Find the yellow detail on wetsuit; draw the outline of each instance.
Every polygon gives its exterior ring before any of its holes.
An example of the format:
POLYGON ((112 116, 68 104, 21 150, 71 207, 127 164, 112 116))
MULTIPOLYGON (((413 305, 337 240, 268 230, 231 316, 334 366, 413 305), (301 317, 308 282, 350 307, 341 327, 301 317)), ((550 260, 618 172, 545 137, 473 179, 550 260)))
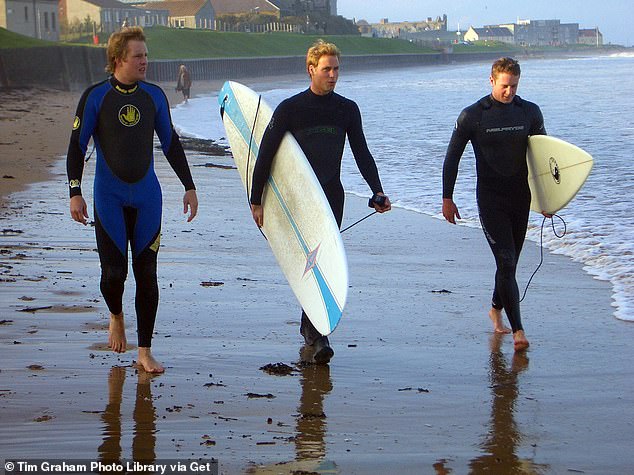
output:
POLYGON ((150 249, 154 252, 158 252, 159 247, 160 245, 160 241, 161 235, 160 232, 156 239, 152 244, 150 247, 150 249))
POLYGON ((135 126, 140 120, 140 111, 136 106, 128 104, 122 107, 119 111, 119 120, 124 126, 129 127, 135 126))
POLYGON ((136 85, 132 88, 130 89, 126 89, 117 84, 116 86, 115 84, 115 89, 119 92, 123 94, 131 94, 135 92, 138 88, 138 85, 136 85))

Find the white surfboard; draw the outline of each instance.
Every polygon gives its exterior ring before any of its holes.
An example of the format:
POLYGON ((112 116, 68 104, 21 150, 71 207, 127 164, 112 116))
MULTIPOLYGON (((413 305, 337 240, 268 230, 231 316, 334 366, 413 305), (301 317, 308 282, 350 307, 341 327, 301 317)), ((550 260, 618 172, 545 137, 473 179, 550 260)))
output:
POLYGON ((536 135, 528 138, 527 159, 529 174, 529 184, 532 196, 531 209, 537 213, 545 212, 552 215, 567 205, 574 197, 585 182, 593 166, 593 160, 592 156, 580 148, 562 140, 554 137, 543 135, 536 135))
MULTIPOLYGON (((328 335, 335 329, 341 317, 346 302, 348 286, 347 260, 338 226, 324 193, 306 157, 293 136, 288 132, 283 139, 272 164, 271 175, 265 187, 262 200, 264 211, 264 225, 262 229, 275 256, 296 297, 316 329, 323 335, 328 335)), ((224 84, 218 98, 228 139, 234 159, 246 191, 250 196, 252 175, 262 137, 272 115, 273 111, 257 93, 242 84, 230 81, 224 84)))

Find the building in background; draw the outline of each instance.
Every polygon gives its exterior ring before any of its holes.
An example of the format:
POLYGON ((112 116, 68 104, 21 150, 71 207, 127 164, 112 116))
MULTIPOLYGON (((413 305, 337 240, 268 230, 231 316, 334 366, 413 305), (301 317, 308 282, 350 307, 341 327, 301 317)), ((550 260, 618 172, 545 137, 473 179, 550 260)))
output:
POLYGON ((579 44, 591 45, 598 47, 603 46, 603 36, 598 27, 590 29, 579 29, 579 44))
POLYGON ((0 0, 0 27, 16 33, 44 40, 54 41, 58 41, 60 33, 58 0, 0 0))
POLYGON ((60 10, 60 18, 64 21, 69 32, 90 33, 95 34, 100 33, 109 34, 119 29, 123 26, 134 26, 149 27, 157 25, 168 26, 168 11, 163 9, 145 9, 116 0, 59 0, 60 10))
POLYGON ((488 26, 481 28, 475 28, 471 26, 464 35, 464 41, 470 42, 483 41, 500 42, 509 44, 513 44, 515 43, 513 31, 507 27, 495 26, 488 26))
POLYGON ((363 26, 363 31, 360 30, 364 36, 370 36, 382 38, 402 38, 407 34, 412 34, 431 31, 447 31, 447 14, 438 17, 434 20, 430 17, 423 21, 390 22, 387 18, 382 19, 377 23, 369 24, 371 28, 371 35, 368 35, 367 21, 363 20, 358 21, 357 24, 363 26))
POLYGON ((273 2, 266 0, 211 0, 216 16, 225 15, 248 14, 266 14, 274 16, 279 19, 280 13, 280 8, 273 2))
POLYGON ((559 20, 554 20, 519 20, 513 27, 514 32, 515 44, 519 46, 529 47, 540 46, 560 46, 578 44, 579 23, 562 24, 559 20))
POLYGON ((270 2, 276 5, 280 10, 280 14, 282 17, 289 16, 300 16, 314 12, 337 16, 337 0, 270 0, 270 2))
POLYGON ((178 28, 207 29, 214 29, 215 11, 210 0, 168 0, 164 1, 149 2, 142 5, 137 5, 138 8, 151 11, 166 11, 168 15, 167 22, 167 26, 178 28))

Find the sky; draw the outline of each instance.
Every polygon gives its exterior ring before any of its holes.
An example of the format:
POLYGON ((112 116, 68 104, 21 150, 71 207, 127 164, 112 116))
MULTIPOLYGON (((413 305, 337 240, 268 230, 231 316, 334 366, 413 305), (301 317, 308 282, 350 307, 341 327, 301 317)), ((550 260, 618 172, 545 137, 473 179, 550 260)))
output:
POLYGON ((537 20, 558 19, 563 23, 578 23, 580 28, 593 28, 598 26, 604 38, 604 42, 629 46, 634 46, 634 24, 632 20, 634 12, 634 2, 630 0, 537 0, 512 2, 505 0, 337 0, 337 13, 349 19, 364 19, 371 23, 377 22, 382 18, 387 18, 391 21, 411 21, 424 20, 430 17, 435 18, 444 14, 448 15, 448 29, 466 31, 470 26, 481 27, 485 25, 516 22, 518 18, 537 20))

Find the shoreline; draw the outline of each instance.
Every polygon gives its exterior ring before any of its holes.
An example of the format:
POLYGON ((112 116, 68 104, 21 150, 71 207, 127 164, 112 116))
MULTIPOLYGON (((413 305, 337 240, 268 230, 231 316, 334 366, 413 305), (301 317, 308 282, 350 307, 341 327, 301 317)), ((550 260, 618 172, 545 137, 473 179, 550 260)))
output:
MULTIPOLYGON (((108 314, 98 289, 99 267, 91 228, 77 225, 68 217, 63 155, 79 92, 69 99, 68 107, 46 109, 48 92, 32 98, 33 108, 1 102, 0 109, 34 116, 29 125, 39 139, 15 134, 33 153, 33 163, 47 176, 4 200, 0 213, 2 224, 0 352, 0 450, 7 458, 184 460, 218 458, 222 473, 342 473, 371 474, 396 470, 400 473, 565 473, 569 471, 615 475, 628 472, 634 464, 627 448, 634 429, 626 417, 634 387, 632 326, 612 317, 610 283, 595 280, 567 257, 545 252, 545 261, 522 306, 530 349, 525 355, 514 355, 511 338, 493 335, 486 312, 494 264, 480 229, 449 225, 421 213, 400 209, 365 221, 343 235, 350 268, 349 298, 342 323, 330 338, 336 353, 330 367, 302 366, 297 304, 265 243, 251 222, 237 174, 228 169, 203 167, 210 157, 187 151, 200 195, 200 217, 186 226, 179 209, 182 190, 164 160, 156 161, 165 197, 164 245, 159 256, 161 299, 154 342, 157 357, 168 367, 165 375, 152 377, 134 368, 135 350, 118 356, 105 350, 108 314), (71 111, 62 137, 50 137, 50 119, 62 115, 61 110, 71 111), (291 368, 286 376, 269 375, 261 368, 279 362, 291 368)), ((344 227, 367 213, 367 200, 347 194, 344 227)), ((525 245, 519 279, 525 282, 539 253, 538 245, 525 245)), ((125 299, 129 342, 136 342, 130 272, 125 299)), ((194 84, 196 96, 220 89, 220 83, 194 84)), ((29 157, 13 143, 1 152, 19 153, 18 172, 29 157)), ((174 107, 180 100, 171 83, 161 84, 174 107)), ((231 157, 213 161, 230 166, 231 157)))
MULTIPOLYGON (((98 289, 99 268, 91 228, 72 224, 66 213, 66 190, 56 186, 65 174, 61 162, 53 168, 54 179, 18 194, 0 217, 5 221, 3 271, 1 335, 0 450, 12 458, 98 459, 219 459, 222 474, 314 472, 372 474, 397 469, 399 473, 506 473, 523 470, 533 473, 563 473, 570 470, 616 475, 626 472, 633 464, 626 448, 634 430, 625 417, 633 384, 631 328, 610 317, 609 285, 592 279, 566 257, 546 254, 544 267, 522 307, 531 348, 526 354, 514 355, 511 337, 493 335, 486 312, 493 264, 480 230, 450 225, 403 208, 365 221, 343 235, 350 268, 350 289, 345 315, 331 339, 336 354, 329 367, 300 366, 299 308, 267 245, 252 224, 238 175, 230 169, 200 167, 209 157, 193 154, 190 158, 195 179, 201 190, 200 216, 186 225, 179 209, 182 189, 165 161, 156 162, 165 197, 163 240, 159 268, 161 299, 153 349, 168 371, 154 378, 134 368, 135 350, 119 355, 104 350, 108 315, 98 289), (269 375, 261 368, 278 362, 291 368, 286 376, 269 375), (224 199, 209 204, 210 191, 224 199)), ((367 213, 367 200, 347 195, 344 225, 367 213)), ((133 291, 125 295, 129 341, 134 342, 133 291)), ((537 260, 537 246, 526 246, 522 262, 537 260)), ((230 165, 230 157, 214 160, 230 165)))

